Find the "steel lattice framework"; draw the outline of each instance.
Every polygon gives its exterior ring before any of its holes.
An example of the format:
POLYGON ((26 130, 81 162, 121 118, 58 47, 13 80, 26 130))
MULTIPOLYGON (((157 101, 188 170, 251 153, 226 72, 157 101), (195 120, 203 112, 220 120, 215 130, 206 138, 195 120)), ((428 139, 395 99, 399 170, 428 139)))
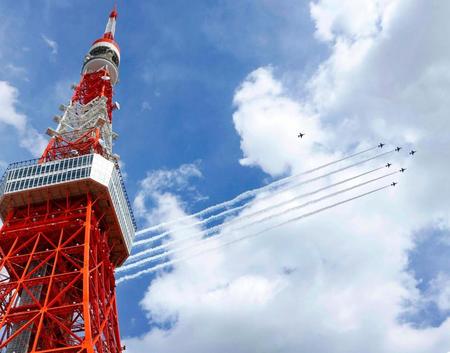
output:
POLYGON ((63 116, 55 119, 58 123, 56 131, 49 128, 50 142, 39 160, 11 164, 0 181, 0 212, 3 222, 0 232, 0 353, 56 352, 117 353, 122 351, 117 314, 114 269, 122 264, 129 255, 135 229, 133 217, 117 162, 118 157, 112 153, 113 140, 118 136, 112 131, 112 111, 117 107, 113 100, 113 86, 117 83, 120 52, 114 40, 115 24, 117 13, 115 9, 110 15, 104 36, 95 41, 84 61, 81 79, 68 106, 62 106, 63 116))
POLYGON ((74 198, 68 195, 66 199, 56 200, 49 199, 46 203, 26 206, 12 210, 5 221, 0 244, 1 268, 6 270, 8 274, 4 274, 0 283, 0 313, 2 330, 1 343, 10 352, 53 352, 57 351, 72 352, 120 352, 120 346, 114 285, 113 265, 109 259, 109 249, 107 227, 102 220, 102 212, 90 195, 74 198))

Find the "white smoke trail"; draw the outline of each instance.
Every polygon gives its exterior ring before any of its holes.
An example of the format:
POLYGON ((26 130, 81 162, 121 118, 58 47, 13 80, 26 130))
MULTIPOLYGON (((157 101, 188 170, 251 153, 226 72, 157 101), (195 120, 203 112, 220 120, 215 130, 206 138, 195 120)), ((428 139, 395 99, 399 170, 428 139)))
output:
MULTIPOLYGON (((280 191, 284 191, 292 189, 327 177, 349 169, 360 165, 394 152, 396 150, 392 150, 375 156, 349 165, 316 177, 304 181, 300 181, 280 191)), ((220 218, 226 214, 232 213, 246 206, 243 205, 218 214, 183 227, 179 227, 178 230, 182 229, 186 229, 197 225, 206 223, 214 219, 220 218)), ((133 243, 133 246, 136 247, 150 243, 163 238, 177 229, 173 229, 151 237, 146 239, 140 240, 133 243)), ((194 214, 182 217, 177 220, 162 223, 159 225, 168 225, 192 218, 200 216, 208 209, 203 210, 194 214)), ((260 190, 253 195, 254 196, 261 192, 266 191, 265 187, 272 186, 266 190, 273 189, 273 183, 261 188, 252 190, 247 192, 253 192, 256 190, 260 190)), ((236 200, 239 196, 235 198, 222 204, 222 205, 228 202, 233 204, 237 202, 236 200)), ((150 227, 139 232, 143 232, 153 227, 150 227)), ((271 196, 269 195, 260 199, 263 199, 271 196)), ((230 203, 227 207, 231 207, 230 203)), ((211 206, 210 208, 216 206, 211 206)))
MULTIPOLYGON (((209 207, 191 215, 189 215, 170 221, 161 223, 157 225, 146 228, 136 232, 136 236, 139 237, 149 232, 157 230, 181 221, 202 216, 223 208, 228 208, 234 204, 256 195, 257 193, 269 190, 275 187, 283 185, 298 177, 309 174, 327 167, 355 157, 362 154, 369 152, 378 148, 377 146, 353 154, 317 167, 301 173, 277 180, 265 186, 243 192, 231 200, 220 203, 209 207)), ((375 158, 394 152, 394 149, 376 156, 375 158)))
MULTIPOLYGON (((356 185, 309 201, 300 205, 292 207, 282 211, 254 221, 252 222, 243 224, 242 226, 230 229, 233 231, 244 229, 260 223, 268 221, 278 217, 324 200, 366 185, 400 172, 396 171, 370 180, 356 185)), ((165 257, 174 253, 189 249, 198 245, 196 244, 192 244, 187 246, 175 248, 156 255, 151 256, 147 258, 121 267, 116 270, 117 273, 123 272, 146 264, 165 257)), ((208 240, 221 238, 227 234, 223 233, 203 240, 207 242, 208 240)), ((218 225, 216 230, 222 230, 227 224, 222 225, 218 225)), ((169 246, 181 240, 176 240, 163 245, 169 246)), ((247 216, 243 216, 240 221, 248 219, 252 217, 249 215, 247 216)), ((194 235, 198 236, 204 234, 204 232, 200 232, 194 235)))
POLYGON ((144 270, 139 271, 133 274, 122 276, 115 282, 118 284, 140 277, 146 274, 152 273, 164 268, 186 261, 209 252, 215 251, 219 249, 249 238, 258 236, 266 232, 303 219, 327 210, 341 205, 366 196, 390 187, 392 185, 386 185, 384 186, 356 196, 330 205, 299 216, 297 216, 257 232, 246 235, 211 248, 205 249, 188 256, 178 259, 171 260, 144 270))
MULTIPOLYGON (((138 252, 127 259, 125 266, 130 263, 132 263, 137 259, 149 254, 153 253, 177 243, 180 243, 197 237, 202 234, 205 236, 209 235, 223 228, 224 226, 232 224, 258 215, 266 213, 274 209, 285 205, 291 202, 316 194, 320 192, 337 186, 364 176, 375 172, 385 168, 385 166, 374 169, 340 181, 312 191, 307 193, 301 194, 284 201, 244 216, 238 217, 229 221, 205 230, 205 231, 195 233, 182 239, 174 240, 152 248, 138 252)), ((204 222, 198 222, 191 225, 176 229, 172 231, 160 234, 161 236, 188 228, 190 228, 197 224, 201 224, 204 222)), ((248 207, 247 203, 239 208, 248 207)), ((272 198, 274 195, 270 195, 272 198)))
MULTIPOLYGON (((182 227, 178 227, 153 236, 149 238, 137 241, 133 243, 133 247, 137 247, 148 244, 163 238, 170 234, 174 232, 188 229, 196 226, 205 224, 211 222, 211 221, 220 219, 226 216, 226 215, 234 213, 248 206, 253 200, 240 206, 234 207, 230 209, 196 222, 187 225, 182 227)), ((330 172, 307 180, 292 184, 290 186, 280 190, 277 192, 282 192, 291 190, 299 187, 319 180, 330 176, 349 169, 359 165, 367 162, 367 159, 362 161, 358 162, 336 170, 330 172)), ((259 198, 258 201, 264 200, 273 197, 272 193, 267 195, 259 198)), ((380 169, 385 167, 381 167, 380 169)))

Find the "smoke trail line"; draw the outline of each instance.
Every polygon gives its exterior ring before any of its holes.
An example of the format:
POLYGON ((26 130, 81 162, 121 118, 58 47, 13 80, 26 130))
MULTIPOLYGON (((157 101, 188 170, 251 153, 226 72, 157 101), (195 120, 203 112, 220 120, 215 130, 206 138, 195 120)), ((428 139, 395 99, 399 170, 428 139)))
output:
MULTIPOLYGON (((133 246, 137 247, 148 244, 163 238, 172 233, 192 228, 196 226, 206 224, 212 221, 220 219, 228 215, 236 212, 246 207, 254 201, 253 200, 238 206, 232 208, 221 212, 217 214, 190 224, 172 229, 145 239, 134 242, 133 246)), ((345 167, 311 179, 292 184, 290 186, 280 190, 277 192, 282 192, 291 190, 304 185, 321 179, 351 168, 355 166, 353 163, 352 165, 345 167)), ((269 194, 259 198, 258 201, 264 200, 268 198, 272 198, 274 194, 269 194)), ((362 174, 360 175, 362 176, 378 170, 384 168, 384 166, 362 174)))
MULTIPOLYGON (((170 221, 161 223, 157 225, 146 228, 135 233, 137 237, 147 233, 181 221, 182 220, 189 219, 207 214, 223 208, 227 208, 232 205, 255 195, 256 193, 265 191, 284 184, 297 177, 309 174, 327 167, 355 157, 362 154, 369 152, 378 148, 378 146, 376 146, 347 156, 314 168, 301 173, 277 180, 265 186, 246 191, 238 195, 232 199, 209 207, 193 214, 189 215, 170 221)), ((391 151, 380 155, 384 155, 394 151, 391 151)))
MULTIPOLYGON (((292 207, 282 211, 254 221, 249 223, 246 223, 239 227, 230 230, 233 231, 241 230, 278 217, 324 200, 358 188, 400 172, 396 171, 370 180, 356 185, 309 201, 300 205, 292 207)), ((168 250, 163 252, 121 267, 116 270, 116 273, 124 272, 137 267, 141 267, 141 266, 172 254, 197 246, 199 244, 193 244, 168 250)), ((212 239, 216 239, 221 238, 227 234, 223 233, 208 238, 203 241, 206 242, 212 239)), ((167 247, 181 240, 175 241, 164 244, 167 247)), ((219 230, 226 226, 228 224, 217 226, 219 230)), ((252 217, 246 216, 241 219, 241 221, 252 217)), ((199 232, 195 236, 201 235, 205 232, 199 232)), ((147 252, 152 249, 144 250, 147 252)), ((194 235, 190 236, 194 238, 194 235)))
MULTIPOLYGON (((205 230, 201 232, 198 232, 182 239, 175 240, 146 250, 141 251, 129 257, 125 265, 132 263, 137 259, 149 254, 153 253, 177 243, 183 242, 196 237, 201 234, 204 236, 211 234, 215 231, 221 229, 225 226, 228 225, 262 214, 289 203, 293 201, 301 199, 305 197, 311 196, 320 192, 334 187, 356 179, 375 172, 385 168, 385 166, 383 166, 340 181, 312 191, 307 193, 301 194, 284 201, 278 203, 257 211, 246 215, 238 217, 229 221, 205 230)), ((192 227, 188 226, 182 228, 176 229, 170 232, 162 233, 161 236, 176 231, 192 227)), ((243 208, 249 205, 247 203, 239 208, 243 208)), ((198 222, 193 225, 200 224, 203 222, 198 222)))
POLYGON ((137 278, 143 275, 148 274, 178 263, 183 262, 188 260, 233 244, 249 238, 258 236, 266 232, 303 219, 341 205, 372 194, 390 187, 392 185, 387 185, 373 190, 333 204, 293 218, 287 220, 257 232, 246 235, 211 248, 203 250, 188 256, 178 259, 171 260, 144 270, 139 271, 133 274, 123 276, 118 278, 116 282, 117 284, 137 278))
MULTIPOLYGON (((327 177, 338 173, 352 168, 366 163, 373 160, 394 152, 396 150, 391 150, 366 159, 349 165, 332 171, 327 173, 295 184, 280 191, 283 191, 313 182, 327 177)), ((133 245, 135 247, 147 244, 160 239, 171 233, 170 230, 160 234, 152 236, 152 237, 134 242, 133 245)), ((178 222, 182 220, 187 220, 188 218, 192 218, 198 215, 204 211, 201 211, 197 213, 179 218, 178 222)), ((177 223, 174 221, 169 221, 171 222, 161 223, 167 225, 170 223, 177 223)), ((259 192, 265 191, 264 187, 259 189, 258 188, 259 192)), ((231 202, 235 199, 231 200, 226 202, 231 202)))
MULTIPOLYGON (((309 201, 300 205, 283 210, 283 211, 249 223, 245 223, 241 226, 231 229, 234 231, 244 229, 260 223, 267 221, 285 214, 316 203, 363 186, 398 173, 397 171, 370 180, 356 185, 309 201)), ((172 241, 154 248, 143 251, 134 255, 134 256, 139 257, 164 249, 172 245, 184 242, 191 239, 201 236, 211 235, 214 232, 222 230, 226 226, 233 223, 238 223, 244 221, 253 217, 253 214, 249 215, 245 215, 235 222, 231 222, 213 227, 205 231, 195 233, 186 238, 172 241)), ((151 256, 145 259, 133 262, 120 268, 118 272, 126 271, 131 268, 137 267, 143 264, 148 263, 176 252, 191 248, 193 245, 172 249, 156 255, 151 256)), ((223 233, 206 239, 205 240, 222 237, 223 233)), ((261 210, 255 213, 264 213, 267 211, 261 210)))

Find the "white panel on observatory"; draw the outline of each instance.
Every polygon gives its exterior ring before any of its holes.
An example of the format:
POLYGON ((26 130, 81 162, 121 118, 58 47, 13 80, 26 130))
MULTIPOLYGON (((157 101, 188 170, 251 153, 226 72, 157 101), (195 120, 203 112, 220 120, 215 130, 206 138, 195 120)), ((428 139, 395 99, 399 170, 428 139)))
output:
POLYGON ((108 187, 110 193, 110 197, 116 211, 116 215, 118 219, 120 226, 124 235, 124 239, 126 246, 130 253, 135 234, 135 228, 132 217, 129 216, 129 209, 131 209, 131 206, 126 196, 126 193, 122 192, 124 188, 122 179, 118 169, 114 169, 110 183, 108 187))
POLYGON ((97 154, 94 154, 92 165, 90 177, 94 180, 107 187, 109 186, 110 181, 114 167, 114 163, 108 160, 97 154))

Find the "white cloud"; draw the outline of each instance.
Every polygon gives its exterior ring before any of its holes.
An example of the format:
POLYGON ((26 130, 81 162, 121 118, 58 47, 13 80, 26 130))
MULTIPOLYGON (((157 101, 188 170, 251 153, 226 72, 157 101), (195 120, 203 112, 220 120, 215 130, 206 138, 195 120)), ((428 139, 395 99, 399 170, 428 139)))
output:
POLYGON ((43 39, 47 46, 51 49, 51 53, 52 55, 56 55, 58 52, 58 43, 54 40, 50 39, 50 38, 43 34, 41 34, 42 39, 43 39))
POLYGON ((319 0, 310 3, 311 16, 315 22, 316 28, 316 35, 320 40, 329 41, 335 40, 338 36, 344 36, 350 39, 357 40, 366 37, 376 35, 382 30, 383 20, 383 16, 388 13, 388 7, 394 5, 399 2, 395 0, 358 0, 360 1, 344 0, 338 2, 334 0, 319 0))
MULTIPOLYGON (((233 119, 241 140, 243 164, 259 167, 271 175, 300 171, 360 146, 372 146, 381 141, 415 143, 419 151, 415 159, 401 160, 412 172, 403 177, 399 188, 267 233, 264 237, 254 238, 174 267, 174 272, 161 274, 150 286, 142 302, 143 307, 156 323, 173 322, 168 330, 156 328, 141 337, 126 340, 131 353, 151 349, 155 352, 231 352, 406 353, 446 352, 450 350, 450 318, 437 327, 417 328, 400 320, 410 302, 418 306, 424 302, 416 281, 408 267, 408 253, 414 246, 414 232, 434 222, 440 227, 448 225, 450 189, 447 182, 450 145, 447 98, 450 93, 450 65, 446 34, 450 29, 447 15, 450 5, 439 1, 422 2, 365 0, 360 2, 328 0, 312 2, 311 13, 316 25, 318 37, 330 46, 330 56, 323 61, 309 81, 305 98, 298 100, 274 74, 271 68, 260 68, 251 73, 237 90, 234 98, 235 112, 233 119), (301 142, 296 138, 299 130, 307 133, 301 142)), ((448 274, 435 277, 428 295, 443 313, 450 309, 448 274)), ((167 195, 158 209, 164 219, 184 214, 176 198, 167 195)), ((292 196, 289 192, 257 203, 244 210, 244 214, 292 196)))
POLYGON ((20 146, 26 149, 35 156, 38 156, 44 149, 46 145, 46 141, 43 136, 36 131, 28 122, 27 116, 17 110, 18 98, 18 90, 8 82, 4 81, 0 81, 0 123, 13 127, 19 135, 20 139, 20 146))
POLYGON ((307 114, 303 106, 285 95, 281 83, 273 79, 271 68, 260 68, 249 75, 246 80, 235 94, 234 103, 237 109, 233 116, 233 120, 237 131, 241 137, 241 148, 244 154, 241 164, 250 166, 257 165, 271 175, 279 175, 297 168, 293 160, 300 160, 306 164, 310 162, 309 158, 305 160, 305 156, 310 155, 313 151, 317 152, 317 157, 320 161, 320 151, 322 151, 327 140, 327 134, 316 117, 307 114), (300 141, 297 136, 299 132, 304 132, 309 136, 314 136, 315 139, 307 138, 300 141))
POLYGON ((199 168, 199 162, 188 164, 184 164, 176 169, 164 169, 148 172, 146 177, 140 183, 140 189, 135 198, 134 203, 134 209, 138 217, 145 217, 149 222, 154 221, 155 214, 149 213, 149 210, 146 205, 146 200, 151 199, 161 201, 160 197, 168 191, 179 192, 186 189, 190 189, 190 191, 195 191, 195 188, 190 187, 189 183, 192 178, 198 178, 203 176, 199 168))
POLYGON ((12 86, 6 81, 0 81, 0 121, 5 124, 12 126, 20 131, 24 131, 26 127, 27 119, 25 115, 18 112, 15 107, 18 101, 18 92, 16 88, 12 86))

